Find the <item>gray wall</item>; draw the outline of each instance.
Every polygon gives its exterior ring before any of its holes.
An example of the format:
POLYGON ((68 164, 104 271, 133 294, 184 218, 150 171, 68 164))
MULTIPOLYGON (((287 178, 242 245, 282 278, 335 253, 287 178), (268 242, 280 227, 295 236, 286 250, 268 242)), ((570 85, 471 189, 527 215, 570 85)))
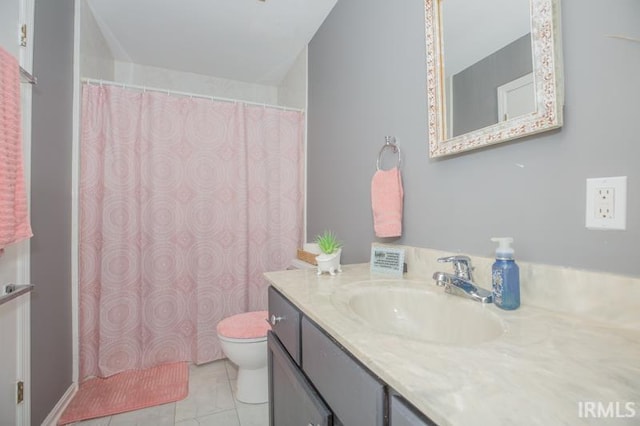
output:
POLYGON ((72 382, 71 261, 71 180, 73 50, 74 0, 35 0, 34 73, 39 80, 33 91, 31 210, 31 219, 34 235, 31 241, 31 279, 36 285, 31 304, 31 368, 32 424, 39 425, 58 402, 72 382))
POLYGON ((608 33, 640 38, 640 1, 620 0, 609 2, 562 0, 562 27, 566 88, 565 124, 562 129, 441 160, 429 160, 427 150, 424 20, 423 0, 393 2, 382 0, 340 0, 309 46, 309 94, 308 234, 311 238, 325 228, 334 229, 344 241, 344 263, 367 261, 374 238, 370 205, 370 181, 375 169, 376 157, 386 135, 395 135, 403 148, 405 195, 404 236, 395 243, 488 256, 493 254, 492 236, 514 236, 517 259, 639 276, 640 230, 640 168, 637 163, 640 156, 640 43, 607 37, 608 33), (585 178, 628 175, 627 231, 590 231, 585 228, 585 178))
POLYGON ((80 26, 79 30, 80 46, 79 61, 81 78, 92 78, 113 81, 115 76, 115 61, 107 42, 104 37, 93 14, 87 1, 80 1, 80 26))
POLYGON ((498 100, 497 91, 498 87, 532 72, 531 34, 523 36, 458 73, 453 76, 452 103, 453 107, 452 134, 456 136, 494 124, 498 122, 498 100))

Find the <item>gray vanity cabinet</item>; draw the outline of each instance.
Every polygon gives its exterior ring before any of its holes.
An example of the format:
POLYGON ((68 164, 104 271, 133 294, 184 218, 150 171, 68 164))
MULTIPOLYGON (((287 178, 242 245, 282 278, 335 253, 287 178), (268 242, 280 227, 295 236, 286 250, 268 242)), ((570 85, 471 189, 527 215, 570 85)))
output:
POLYGON ((300 365, 300 325, 301 313, 286 299, 276 291, 273 287, 269 287, 268 292, 269 319, 272 329, 289 354, 296 364, 300 365))
POLYGON ((430 426, 434 424, 421 415, 383 382, 376 378, 350 354, 318 326, 301 312, 273 287, 269 287, 269 317, 273 329, 268 335, 269 402, 270 426, 430 426))
POLYGON ((301 328, 302 334, 302 366, 305 373, 330 407, 339 421, 346 426, 384 426, 384 384, 380 382, 354 360, 350 355, 313 323, 303 315, 301 328))
POLYGON ((333 420, 331 412, 318 395, 301 372, 273 332, 268 332, 268 339, 269 393, 270 399, 270 426, 333 426, 333 420))
POLYGON ((269 411, 270 426, 334 426, 333 415, 329 409, 300 368, 300 329, 301 313, 285 298, 272 287, 268 289, 269 319, 272 329, 268 334, 269 411))
POLYGON ((438 426, 437 425, 419 413, 411 406, 403 398, 396 394, 392 394, 390 397, 390 412, 389 425, 392 426, 438 426))

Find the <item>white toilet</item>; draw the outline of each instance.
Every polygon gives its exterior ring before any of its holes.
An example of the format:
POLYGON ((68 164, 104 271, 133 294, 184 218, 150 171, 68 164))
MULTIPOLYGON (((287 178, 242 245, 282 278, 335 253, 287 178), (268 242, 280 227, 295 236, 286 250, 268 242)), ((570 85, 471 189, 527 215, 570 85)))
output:
POLYGON ((264 403, 268 401, 267 341, 267 332, 270 328, 267 311, 256 311, 231 316, 219 322, 217 326, 217 333, 224 352, 230 361, 238 366, 237 389, 236 399, 245 403, 264 403))

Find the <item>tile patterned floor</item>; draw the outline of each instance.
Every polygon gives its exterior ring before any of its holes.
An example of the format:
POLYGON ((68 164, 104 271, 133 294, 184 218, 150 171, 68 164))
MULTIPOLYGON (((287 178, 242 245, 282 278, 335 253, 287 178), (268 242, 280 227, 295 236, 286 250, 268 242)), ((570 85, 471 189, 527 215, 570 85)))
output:
POLYGON ((189 392, 188 397, 182 401, 97 419, 75 423, 74 426, 268 426, 268 404, 244 404, 235 399, 237 368, 227 360, 221 360, 200 366, 190 365, 189 392))

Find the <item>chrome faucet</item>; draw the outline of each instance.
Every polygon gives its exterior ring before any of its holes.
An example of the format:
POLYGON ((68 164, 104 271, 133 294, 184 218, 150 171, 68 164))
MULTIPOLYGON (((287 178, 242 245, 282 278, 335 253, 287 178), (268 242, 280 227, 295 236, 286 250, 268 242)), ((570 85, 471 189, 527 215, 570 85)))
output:
POLYGON ((473 268, 471 264, 471 259, 467 256, 457 255, 441 258, 437 258, 438 262, 444 263, 448 262, 453 264, 454 273, 437 272, 433 274, 433 278, 438 286, 444 286, 446 293, 454 294, 469 298, 484 303, 492 303, 492 294, 491 292, 477 286, 473 281, 473 268))

